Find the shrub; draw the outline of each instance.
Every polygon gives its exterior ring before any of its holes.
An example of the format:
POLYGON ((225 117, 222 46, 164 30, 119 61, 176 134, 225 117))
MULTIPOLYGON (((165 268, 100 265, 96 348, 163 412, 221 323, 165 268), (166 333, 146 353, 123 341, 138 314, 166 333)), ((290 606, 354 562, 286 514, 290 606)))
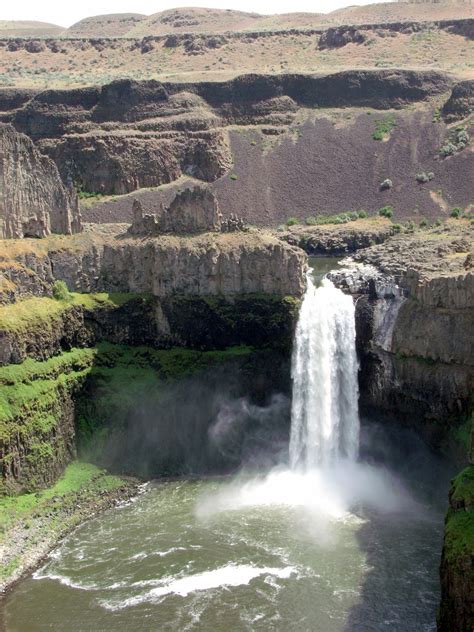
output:
POLYGON ((468 132, 464 126, 458 126, 455 131, 455 143, 458 150, 462 150, 469 144, 470 138, 468 132))
POLYGON ((393 214, 393 207, 389 205, 387 205, 378 210, 378 214, 383 217, 390 218, 388 219, 392 218, 393 214))
POLYGON ((446 157, 451 156, 455 154, 457 149, 455 145, 452 143, 448 141, 440 148, 440 152, 439 152, 442 157, 446 157))
POLYGON ((71 300, 71 296, 67 286, 65 282, 60 280, 55 280, 53 287, 53 295, 54 299, 58 300, 67 301, 71 300))
POLYGON ((367 211, 363 210, 359 210, 357 214, 358 214, 358 218, 363 219, 367 218, 368 216, 368 215, 367 211))
POLYGON ((426 183, 434 179, 434 173, 432 172, 421 172, 416 175, 416 178, 417 182, 422 183, 420 184, 426 183))
POLYGON ((455 207, 451 212, 450 216, 453 218, 458 218, 461 216, 462 212, 462 211, 459 207, 455 207))
POLYGON ((380 184, 380 190, 388 190, 392 188, 393 187, 393 183, 392 180, 387 178, 380 184))
POLYGON ((424 218, 420 221, 419 226, 419 227, 423 229, 423 228, 427 228, 429 224, 428 223, 427 219, 424 218))
POLYGON ((434 225, 438 227, 442 225, 442 220, 440 219, 438 219, 436 220, 434 225))
POLYGON ((233 173, 234 174, 230 174, 229 178, 234 181, 238 179, 238 176, 237 175, 233 173))
POLYGON ((278 226, 277 229, 278 232, 284 232, 286 228, 284 224, 283 226, 282 224, 278 226))
POLYGON ((394 223, 396 224, 393 224, 393 228, 395 231, 396 232, 401 232, 402 228, 402 225, 398 223, 394 223))
POLYGON ((449 134, 448 138, 444 143, 440 149, 440 155, 443 157, 447 157, 453 155, 458 151, 462 151, 464 149, 469 145, 470 141, 469 135, 465 126, 458 126, 449 134))
POLYGON ((405 224, 405 228, 407 232, 413 232, 415 228, 415 225, 413 221, 412 220, 408 220, 405 224))
POLYGON ((375 130, 372 136, 374 140, 381 141, 385 139, 389 135, 392 130, 397 124, 393 116, 388 116, 383 119, 379 119, 375 120, 375 130))
POLYGON ((350 212, 345 215, 349 218, 350 221, 356 221, 359 217, 359 216, 357 212, 350 212))
POLYGON ((295 217, 289 217, 286 222, 287 226, 293 226, 299 224, 299 220, 295 217))
POLYGON ((312 216, 308 216, 305 221, 306 225, 311 226, 315 225, 317 224, 317 220, 316 217, 312 216))

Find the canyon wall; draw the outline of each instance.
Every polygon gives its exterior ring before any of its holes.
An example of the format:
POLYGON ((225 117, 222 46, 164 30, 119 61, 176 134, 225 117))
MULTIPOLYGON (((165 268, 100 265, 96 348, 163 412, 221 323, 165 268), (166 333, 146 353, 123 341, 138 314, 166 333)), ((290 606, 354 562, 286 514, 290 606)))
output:
POLYGON ((15 131, 14 127, 0 124, 0 238, 37 237, 44 237, 52 233, 72 234, 81 231, 81 222, 77 196, 72 188, 67 189, 61 180, 57 167, 51 159, 41 154, 28 137, 15 131))
POLYGON ((304 219, 309 216, 364 209, 372 213, 389 203, 399 217, 441 216, 455 206, 467 207, 471 201, 467 175, 473 165, 470 146, 441 160, 440 149, 451 132, 446 123, 468 117, 472 109, 472 81, 454 85, 452 78, 442 72, 392 70, 348 71, 325 76, 291 74, 271 75, 247 75, 227 81, 186 83, 120 80, 101 87, 23 93, 17 89, 1 89, 2 118, 33 139, 40 150, 55 161, 64 181, 71 178, 81 195, 92 198, 83 210, 85 221, 102 222, 133 221, 133 198, 125 194, 137 191, 146 212, 166 201, 166 184, 181 190, 183 178, 208 182, 217 196, 225 218, 235 214, 253 225, 274 225, 294 216, 304 219), (422 172, 433 173, 433 180, 421 185, 415 177, 422 172), (380 126, 387 130, 381 142, 374 139, 380 126), (394 185, 383 191, 379 184, 389 177, 394 185), (121 196, 102 200, 98 195, 121 196), (298 163, 298 174, 290 166, 298 163))
POLYGON ((474 625, 474 605, 472 597, 474 582, 474 558, 472 536, 474 525, 474 465, 471 457, 470 465, 459 474, 452 482, 449 498, 449 506, 445 523, 445 533, 441 564, 441 581, 442 593, 438 619, 438 632, 445 632, 470 632, 474 625))
MULTIPOLYGON (((262 402, 276 388, 288 388, 290 353, 299 300, 304 288, 305 255, 301 251, 273 237, 256 232, 224 234, 210 233, 192 237, 131 237, 121 225, 113 231, 89 231, 70 237, 49 236, 42 240, 2 240, 3 305, 0 309, 0 420, 3 493, 17 493, 49 486, 76 452, 77 432, 93 444, 96 431, 116 442, 124 430, 115 423, 119 418, 127 428, 143 387, 142 403, 152 392, 162 393, 166 379, 177 379, 185 368, 189 372, 200 366, 204 371, 224 360, 231 360, 228 384, 240 398, 247 391, 262 402), (71 295, 58 280, 77 292, 71 295), (77 402, 82 400, 82 412, 78 413, 77 402), (93 401, 86 405, 83 400, 91 396, 93 401)), ((180 460, 166 461, 166 472, 177 473, 183 464, 180 460)), ((150 464, 149 476, 166 473, 150 464)), ((102 463, 107 450, 101 455, 96 450, 95 457, 102 463)), ((134 433, 133 423, 127 432, 134 433)))
POLYGON ((469 434, 469 419, 472 405, 471 397, 474 374, 473 357, 473 316, 474 276, 471 263, 469 231, 467 225, 461 233, 442 228, 423 239, 420 235, 394 237, 383 244, 360 251, 353 258, 362 264, 351 271, 337 273, 334 278, 340 286, 358 296, 357 311, 358 342, 361 359, 361 405, 363 410, 395 416, 401 422, 416 427, 434 447, 448 451, 454 450, 461 461, 466 458, 468 447, 454 447, 456 435, 469 434))

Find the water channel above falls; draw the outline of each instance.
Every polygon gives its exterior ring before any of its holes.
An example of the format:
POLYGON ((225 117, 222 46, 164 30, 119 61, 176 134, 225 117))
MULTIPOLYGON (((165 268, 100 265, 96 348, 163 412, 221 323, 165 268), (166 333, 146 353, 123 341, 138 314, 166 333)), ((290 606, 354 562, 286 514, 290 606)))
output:
MULTIPOLYGON (((436 630, 435 613, 439 598, 438 570, 449 473, 410 432, 371 421, 364 422, 361 432, 361 461, 345 454, 320 466, 290 469, 287 462, 265 473, 245 470, 234 476, 149 483, 133 503, 113 509, 81 526, 62 543, 35 574, 18 584, 3 604, 6 632, 127 632, 186 631, 377 632, 381 630, 416 632, 436 630)), ((334 261, 317 261, 321 276, 334 266, 334 261)))

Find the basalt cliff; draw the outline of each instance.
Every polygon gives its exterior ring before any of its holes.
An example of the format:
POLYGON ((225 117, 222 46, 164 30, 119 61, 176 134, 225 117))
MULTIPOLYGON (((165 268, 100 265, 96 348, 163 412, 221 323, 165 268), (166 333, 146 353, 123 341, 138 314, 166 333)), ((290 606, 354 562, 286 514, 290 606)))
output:
MULTIPOLYGON (((235 31, 203 32, 202 15, 164 12, 152 24, 157 33, 140 32, 146 16, 129 16, 121 22, 85 21, 67 34, 0 38, 0 60, 42 58, 49 72, 73 54, 92 67, 121 55, 145 65, 172 58, 179 71, 181 62, 202 64, 185 77, 147 72, 129 77, 120 70, 97 82, 82 80, 48 88, 40 82, 0 84, 0 449, 3 496, 39 491, 52 485, 77 454, 119 473, 150 477, 228 471, 239 467, 245 431, 236 438, 237 449, 225 459, 206 444, 209 421, 204 415, 185 428, 170 403, 193 395, 211 416, 211 393, 248 397, 256 406, 282 394, 287 424, 292 341, 310 255, 346 257, 330 278, 355 300, 361 412, 414 428, 435 450, 467 468, 452 482, 441 567, 442 598, 438 624, 440 632, 470 632, 474 626, 473 593, 472 413, 474 296, 472 199, 474 83, 465 59, 472 47, 472 19, 464 9, 452 19, 443 15, 433 20, 358 20, 308 27, 302 14, 293 28, 251 28, 252 21, 235 31), (247 64, 257 52, 263 57, 296 49, 323 65, 315 68, 247 64), (416 55, 432 55, 432 37, 442 50, 459 53, 459 69, 416 55), (170 410, 163 422, 167 434, 140 432, 150 411, 170 410), (387 67, 388 53, 399 54, 400 45, 408 45, 419 64, 387 67), (250 57, 228 74, 219 67, 243 46, 250 57), (97 26, 122 29, 116 37, 94 35, 97 26)), ((5 76, 16 77, 15 67, 7 68, 5 76)))

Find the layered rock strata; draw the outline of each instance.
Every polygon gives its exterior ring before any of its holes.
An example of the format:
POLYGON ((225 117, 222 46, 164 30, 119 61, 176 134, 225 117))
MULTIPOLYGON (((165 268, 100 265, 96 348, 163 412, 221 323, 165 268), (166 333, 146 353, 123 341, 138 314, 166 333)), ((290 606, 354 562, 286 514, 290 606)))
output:
POLYGON ((399 108, 410 103, 419 102, 446 91, 452 83, 447 75, 435 71, 418 72, 398 70, 379 71, 349 71, 327 76, 299 75, 247 75, 225 82, 180 83, 140 82, 121 80, 99 88, 74 89, 67 91, 50 90, 42 92, 24 102, 16 92, 13 99, 8 90, 0 93, 0 97, 8 106, 5 116, 20 130, 35 140, 42 151, 54 159, 64 179, 71 173, 74 181, 86 191, 108 194, 119 194, 174 181, 184 173, 212 183, 231 169, 232 157, 225 128, 230 125, 290 125, 300 108, 356 107, 399 108))
POLYGON ((358 344, 361 357, 361 403, 363 408, 387 413, 416 426, 435 447, 448 449, 452 434, 470 416, 472 387, 474 378, 473 347, 474 273, 464 265, 469 264, 472 241, 467 221, 461 229, 454 224, 430 233, 398 236, 381 245, 359 251, 353 258, 361 263, 332 276, 339 286, 359 297, 357 303, 358 344))
POLYGON ((81 221, 78 204, 77 196, 71 187, 67 188, 61 180, 57 167, 51 159, 42 155, 27 136, 17 133, 14 128, 8 125, 0 125, 0 238, 44 237, 52 233, 71 234, 81 231, 81 221))
MULTIPOLYGON (((223 350, 241 345, 273 350, 283 358, 289 358, 299 298, 304 289, 305 256, 301 251, 257 231, 241 234, 205 233, 190 238, 171 235, 130 237, 124 225, 67 237, 50 236, 42 240, 4 240, 1 244, 4 306, 0 310, 0 430, 4 490, 10 493, 40 488, 52 483, 75 453, 76 402, 99 359, 113 369, 117 354, 113 350, 104 355, 100 347, 105 342, 117 345, 141 345, 160 350, 178 346, 196 350, 223 350), (70 289, 84 293, 51 298, 57 280, 65 282, 70 289)), ((138 367, 142 371, 144 359, 138 367)))

